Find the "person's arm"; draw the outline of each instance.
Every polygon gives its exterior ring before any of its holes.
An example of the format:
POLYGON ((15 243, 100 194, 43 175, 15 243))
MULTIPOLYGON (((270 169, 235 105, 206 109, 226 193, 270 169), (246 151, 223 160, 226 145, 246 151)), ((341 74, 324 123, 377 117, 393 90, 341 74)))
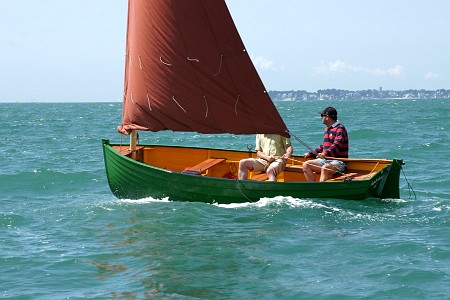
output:
POLYGON ((261 135, 257 134, 256 137, 255 149, 256 151, 256 156, 270 162, 274 161, 275 159, 272 155, 272 157, 267 155, 262 151, 261 142, 260 137, 261 139, 261 135))
POLYGON ((286 147, 286 152, 282 157, 282 159, 286 159, 285 160, 291 157, 293 152, 293 148, 291 144, 287 144, 286 147))
POLYGON ((263 152, 259 150, 258 149, 256 153, 258 158, 261 158, 269 162, 273 162, 275 159, 275 157, 273 156, 269 156, 267 155, 263 152))
POLYGON ((323 152, 323 146, 321 145, 319 146, 315 149, 312 151, 306 152, 304 155, 304 157, 317 157, 318 154, 323 152))

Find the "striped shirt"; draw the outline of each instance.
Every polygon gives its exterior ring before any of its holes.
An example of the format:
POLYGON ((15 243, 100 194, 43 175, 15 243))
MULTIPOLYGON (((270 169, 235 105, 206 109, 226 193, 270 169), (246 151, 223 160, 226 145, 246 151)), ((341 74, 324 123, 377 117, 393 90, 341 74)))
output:
POLYGON ((312 156, 315 156, 320 153, 324 153, 327 157, 348 158, 349 147, 349 143, 347 131, 343 124, 338 123, 340 122, 335 122, 333 125, 324 129, 324 139, 322 144, 313 151, 308 153, 312 156))

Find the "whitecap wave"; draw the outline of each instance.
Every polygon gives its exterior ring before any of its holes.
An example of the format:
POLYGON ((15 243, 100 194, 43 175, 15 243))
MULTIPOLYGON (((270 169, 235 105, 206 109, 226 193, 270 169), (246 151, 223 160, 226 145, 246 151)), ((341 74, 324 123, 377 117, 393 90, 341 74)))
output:
POLYGON ((119 202, 133 204, 144 204, 157 202, 161 203, 168 202, 172 202, 168 197, 160 199, 153 198, 151 197, 146 197, 148 198, 136 199, 119 199, 119 202))
POLYGON ((219 207, 228 208, 256 207, 258 208, 267 207, 279 207, 300 208, 323 209, 330 209, 334 211, 338 211, 341 209, 334 207, 330 207, 320 202, 308 199, 303 199, 286 196, 276 196, 278 197, 268 198, 265 197, 256 202, 235 203, 231 204, 213 204, 219 207))

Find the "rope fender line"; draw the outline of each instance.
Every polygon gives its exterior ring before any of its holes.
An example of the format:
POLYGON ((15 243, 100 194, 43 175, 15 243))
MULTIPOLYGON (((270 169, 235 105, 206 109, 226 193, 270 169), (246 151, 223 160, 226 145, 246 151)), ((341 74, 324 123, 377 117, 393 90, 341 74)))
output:
POLYGON ((402 164, 399 163, 397 159, 395 162, 399 165, 401 171, 407 184, 409 193, 409 197, 411 200, 412 193, 414 196, 414 200, 417 200, 417 196, 413 188, 409 182, 404 171, 402 164))
POLYGON ((239 191, 244 198, 250 202, 254 202, 249 198, 244 194, 244 193, 241 186, 243 186, 245 189, 245 185, 244 187, 243 184, 239 178, 235 181, 237 181, 237 184, 239 191))

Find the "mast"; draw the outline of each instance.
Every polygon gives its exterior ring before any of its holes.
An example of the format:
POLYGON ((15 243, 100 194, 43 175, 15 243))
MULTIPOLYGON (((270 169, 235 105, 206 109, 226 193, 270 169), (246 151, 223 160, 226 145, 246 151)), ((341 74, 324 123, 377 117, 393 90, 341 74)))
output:
POLYGON ((130 134, 130 147, 129 151, 131 152, 131 157, 132 159, 136 159, 137 141, 138 131, 136 130, 132 130, 130 134))

